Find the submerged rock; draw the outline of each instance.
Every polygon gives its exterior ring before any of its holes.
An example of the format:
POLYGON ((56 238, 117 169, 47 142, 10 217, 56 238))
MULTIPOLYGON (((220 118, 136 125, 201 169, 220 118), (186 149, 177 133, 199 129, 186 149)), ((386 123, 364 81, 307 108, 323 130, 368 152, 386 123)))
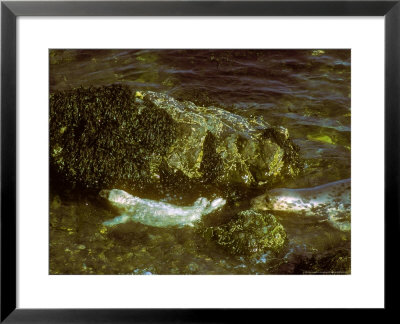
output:
POLYGON ((350 248, 338 247, 324 252, 314 253, 308 255, 292 253, 288 253, 283 260, 284 261, 277 270, 276 273, 299 274, 351 274, 351 252, 350 248))
POLYGON ((255 255, 260 255, 269 251, 274 252, 280 252, 287 242, 287 238, 286 233, 283 227, 276 219, 273 215, 267 213, 259 212, 250 209, 245 211, 239 212, 236 217, 226 224, 219 226, 203 228, 203 237, 210 240, 214 240, 232 254, 237 255, 244 255, 248 256, 255 255))
POLYGON ((216 107, 201 107, 187 101, 180 102, 164 94, 147 91, 138 92, 120 84, 100 88, 78 89, 50 94, 50 158, 51 172, 71 184, 96 189, 115 187, 126 189, 141 188, 149 184, 163 184, 181 186, 185 183, 209 183, 217 185, 238 184, 246 186, 270 183, 281 177, 296 175, 300 169, 298 149, 289 138, 287 130, 283 128, 274 128, 261 118, 249 119, 216 107))

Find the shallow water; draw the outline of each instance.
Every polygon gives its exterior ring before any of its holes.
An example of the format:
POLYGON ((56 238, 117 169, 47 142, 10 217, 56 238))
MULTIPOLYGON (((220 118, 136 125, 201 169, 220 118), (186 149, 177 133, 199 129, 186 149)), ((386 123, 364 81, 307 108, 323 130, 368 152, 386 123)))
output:
MULTIPOLYGON (((149 90, 167 93, 176 99, 192 101, 199 105, 214 105, 245 116, 261 116, 272 125, 281 125, 289 129, 290 135, 300 147, 301 156, 305 163, 304 173, 297 179, 287 179, 280 187, 310 187, 350 177, 351 134, 350 83, 350 51, 341 50, 172 50, 54 50, 50 52, 50 91, 119 83, 128 85, 137 90, 149 90)), ((265 255, 252 258, 230 255, 219 246, 201 237, 194 228, 156 228, 135 223, 121 225, 110 229, 101 223, 118 215, 118 211, 101 199, 97 193, 79 192, 51 181, 50 190, 50 274, 256 274, 279 273, 350 273, 350 233, 337 230, 320 220, 282 213, 274 213, 287 232, 290 243, 280 256, 265 255)), ((161 196, 157 193, 145 192, 143 198, 157 199, 187 206, 198 198, 188 194, 180 196, 161 196)), ((254 190, 252 196, 265 192, 254 190)), ((242 206, 252 197, 245 197, 242 206)))

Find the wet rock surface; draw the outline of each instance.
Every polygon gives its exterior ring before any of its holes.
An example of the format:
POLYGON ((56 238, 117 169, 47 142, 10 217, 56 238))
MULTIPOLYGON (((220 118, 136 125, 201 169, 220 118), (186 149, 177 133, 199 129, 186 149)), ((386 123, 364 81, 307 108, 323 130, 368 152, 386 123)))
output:
POLYGON ((150 185, 180 186, 193 183, 220 185, 241 185, 249 187, 255 185, 270 184, 284 177, 297 175, 301 168, 298 155, 298 149, 289 138, 288 131, 282 127, 271 127, 262 117, 254 118, 246 118, 216 107, 200 107, 188 101, 180 102, 165 94, 147 91, 137 92, 126 86, 114 85, 96 88, 79 89, 52 93, 50 99, 50 159, 51 171, 55 176, 72 185, 92 189, 114 188, 129 189, 140 189, 150 185))

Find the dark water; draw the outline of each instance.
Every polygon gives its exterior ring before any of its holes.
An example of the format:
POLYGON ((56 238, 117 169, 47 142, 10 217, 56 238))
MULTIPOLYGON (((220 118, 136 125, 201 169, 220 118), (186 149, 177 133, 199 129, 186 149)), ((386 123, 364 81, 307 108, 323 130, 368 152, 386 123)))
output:
MULTIPOLYGON (((350 177, 351 135, 350 61, 350 50, 66 50, 52 50, 50 54, 50 91, 115 84, 126 84, 137 90, 149 90, 167 93, 178 100, 190 100, 199 105, 214 105, 245 116, 262 115, 271 125, 281 125, 288 128, 291 136, 300 147, 301 156, 305 163, 304 173, 298 178, 279 184, 286 187, 309 187, 350 177)), ((50 189, 50 274, 256 274, 279 273, 350 273, 350 233, 337 230, 326 224, 314 220, 282 214, 275 214, 287 231, 290 244, 280 257, 267 255, 255 258, 246 258, 228 254, 218 246, 206 241, 191 228, 155 228, 137 224, 127 224, 117 230, 106 229, 101 223, 116 216, 116 211, 100 199, 96 193, 79 193, 52 185, 50 189)))

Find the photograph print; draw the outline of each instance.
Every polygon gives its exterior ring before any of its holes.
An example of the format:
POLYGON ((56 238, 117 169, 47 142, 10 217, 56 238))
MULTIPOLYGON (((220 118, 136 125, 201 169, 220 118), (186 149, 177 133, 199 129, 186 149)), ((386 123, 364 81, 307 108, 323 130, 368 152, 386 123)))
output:
POLYGON ((351 274, 351 49, 49 49, 49 167, 50 181, 49 204, 49 275, 55 275, 258 275, 281 274, 346 275, 351 274))

